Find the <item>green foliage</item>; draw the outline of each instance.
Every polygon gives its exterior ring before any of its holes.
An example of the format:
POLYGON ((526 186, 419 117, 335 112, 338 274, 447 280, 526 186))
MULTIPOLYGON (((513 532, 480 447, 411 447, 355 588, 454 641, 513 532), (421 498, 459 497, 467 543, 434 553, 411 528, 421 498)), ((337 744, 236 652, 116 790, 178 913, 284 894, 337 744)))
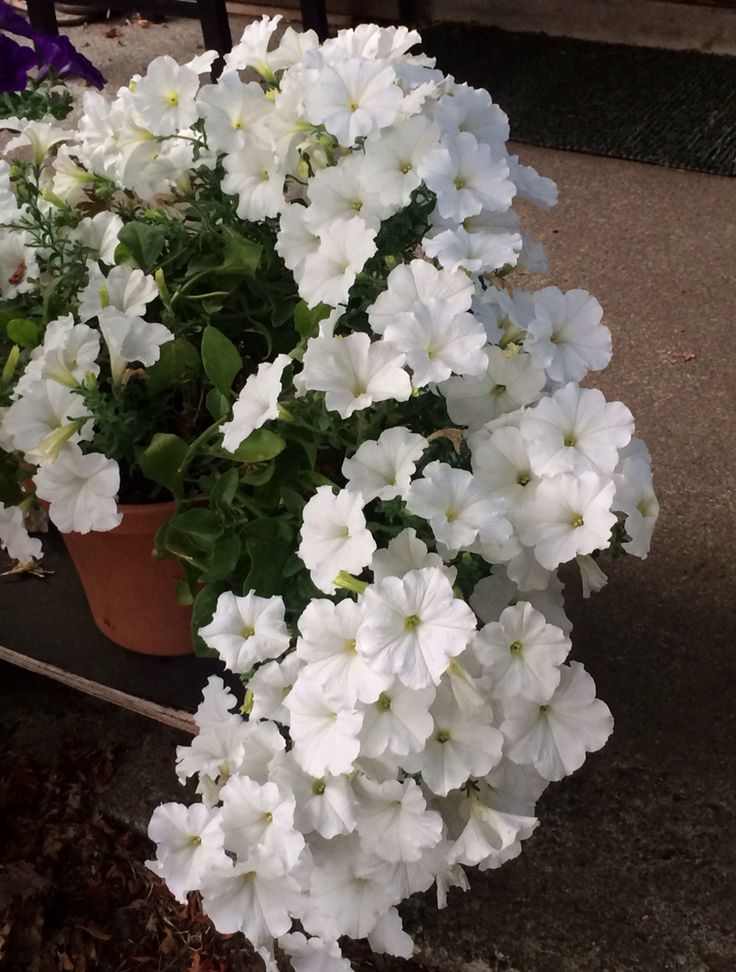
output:
POLYGON ((157 267, 157 261, 163 250, 165 243, 165 234, 161 228, 138 221, 134 221, 125 225, 118 235, 119 245, 116 251, 116 262, 120 264, 130 264, 138 267, 148 274, 157 267))
POLYGON ((234 378, 242 368, 242 359, 236 347, 221 331, 210 325, 206 328, 202 337, 202 347, 201 351, 204 370, 222 396, 229 396, 234 378))

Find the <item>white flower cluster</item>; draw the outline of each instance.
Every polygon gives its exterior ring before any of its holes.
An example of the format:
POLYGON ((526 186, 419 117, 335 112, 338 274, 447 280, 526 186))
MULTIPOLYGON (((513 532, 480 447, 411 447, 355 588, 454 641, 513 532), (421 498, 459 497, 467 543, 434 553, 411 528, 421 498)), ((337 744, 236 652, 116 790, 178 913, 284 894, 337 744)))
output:
POLYGON ((241 218, 278 220, 278 249, 308 305, 333 308, 304 349, 301 371, 285 379, 289 358, 282 355, 250 376, 222 433, 233 450, 255 429, 276 420, 289 382, 300 396, 323 392, 326 408, 344 420, 382 402, 405 402, 423 394, 441 396, 455 428, 435 433, 467 444, 468 462, 427 460, 430 438, 398 425, 363 443, 343 463, 344 489, 319 486, 304 507, 299 555, 319 592, 289 630, 282 598, 225 592, 201 637, 248 686, 243 719, 221 679, 211 678, 196 717, 199 734, 177 754, 180 778, 197 777, 201 803, 159 806, 149 828, 158 850, 152 866, 180 899, 195 888, 218 929, 246 934, 272 970, 276 942, 299 972, 349 969, 336 942, 340 936, 367 939, 374 950, 407 957, 413 948, 396 908, 407 896, 435 885, 441 907, 451 886, 468 887, 463 867, 495 868, 515 856, 536 827, 535 804, 548 782, 563 779, 606 742, 613 718, 581 664, 568 661, 570 629, 556 568, 577 559, 586 594, 606 583, 592 553, 607 549, 617 528, 628 553, 646 557, 657 510, 648 455, 626 406, 578 383, 610 360, 611 343, 599 303, 585 291, 548 287, 533 293, 501 285, 506 268, 543 265, 539 247, 522 233, 511 202, 517 195, 545 207, 555 204, 555 186, 507 154, 508 120, 487 94, 444 77, 427 58, 407 53, 420 37, 408 30, 363 26, 324 43, 290 31, 269 51, 276 18, 248 26, 219 83, 198 88, 194 70, 161 58, 103 117, 89 94, 84 132, 86 159, 145 196, 182 177, 169 137, 203 117, 208 148, 223 156, 225 191, 237 196, 241 218), (407 208, 419 191, 434 195, 428 230, 414 257, 396 265, 367 310, 368 329, 340 330, 352 288, 379 247, 384 222, 407 208), (425 532, 405 527, 384 546, 369 524, 385 504, 399 505, 425 532), (472 556, 488 566, 466 604, 455 585, 457 570, 472 556), (255 68, 271 87, 241 80, 238 70, 255 68), (137 149, 119 145, 133 131, 131 118, 144 134, 137 149))
MULTIPOLYGON (((89 92, 76 134, 33 122, 22 133, 38 164, 64 139, 46 175, 46 205, 79 203, 93 179, 109 180, 120 195, 178 214, 197 170, 223 174, 219 189, 233 200, 240 219, 266 227, 307 308, 325 310, 317 334, 253 367, 218 435, 231 455, 257 429, 289 420, 289 409, 313 400, 357 441, 331 486, 321 476, 303 507, 298 555, 318 593, 288 620, 283 597, 226 591, 200 636, 248 687, 242 717, 235 694, 213 677, 196 716, 199 733, 177 756, 180 779, 196 776, 200 803, 159 806, 149 828, 158 850, 153 866, 178 898, 199 889, 207 912, 221 932, 244 932, 272 970, 276 942, 298 972, 336 972, 350 967, 336 943, 341 936, 367 939, 374 950, 407 957, 413 948, 396 908, 409 895, 435 886, 440 907, 452 886, 468 887, 463 867, 495 868, 517 855, 538 824, 534 805, 547 784, 575 771, 612 731, 611 715, 581 664, 567 661, 571 645, 558 567, 577 561, 586 595, 606 582, 593 554, 610 548, 645 558, 658 511, 649 456, 626 407, 579 383, 609 363, 612 341, 598 302, 583 290, 524 290, 507 283, 512 268, 545 270, 544 250, 523 232, 511 202, 518 196, 547 209, 556 202, 555 186, 507 152, 508 120, 487 94, 440 74, 429 58, 408 53, 421 39, 411 30, 364 25, 323 43, 289 29, 273 44, 278 17, 249 25, 217 84, 199 84, 210 54, 182 66, 162 56, 111 101, 89 92), (407 426, 434 407, 447 427, 407 426), (373 416, 379 418, 373 437, 354 431, 373 416), (242 79, 245 68, 260 74, 263 83, 242 79)), ((91 254, 77 312, 49 323, 0 420, 0 445, 39 467, 34 481, 60 530, 107 530, 118 524, 119 468, 114 458, 89 450, 95 427, 78 387, 91 388, 104 366, 114 391, 157 360, 172 331, 145 317, 160 288, 143 270, 115 265, 121 216, 103 211, 68 230, 91 254)), ((0 168, 0 289, 8 300, 38 284, 35 248, 12 224, 20 211, 6 169, 0 168)), ((0 507, 0 538, 21 557, 38 556, 23 530, 21 512, 0 507)))

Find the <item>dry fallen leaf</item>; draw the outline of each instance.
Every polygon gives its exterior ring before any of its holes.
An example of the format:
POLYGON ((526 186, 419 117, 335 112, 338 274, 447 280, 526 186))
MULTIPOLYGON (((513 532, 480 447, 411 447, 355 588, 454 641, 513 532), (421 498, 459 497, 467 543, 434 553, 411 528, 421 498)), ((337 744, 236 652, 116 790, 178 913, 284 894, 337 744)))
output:
POLYGON ((688 362, 692 360, 696 359, 697 355, 693 352, 678 352, 677 357, 681 358, 683 362, 688 362))

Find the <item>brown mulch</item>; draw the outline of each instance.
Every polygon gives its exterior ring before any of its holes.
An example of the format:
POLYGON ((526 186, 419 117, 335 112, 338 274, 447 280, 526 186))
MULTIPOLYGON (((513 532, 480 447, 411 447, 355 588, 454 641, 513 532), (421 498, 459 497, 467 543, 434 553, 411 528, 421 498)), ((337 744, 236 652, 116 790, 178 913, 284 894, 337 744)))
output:
MULTIPOLYGON (((25 753, 13 750, 12 732, 0 745, 0 969, 4 972, 262 972, 263 966, 241 935, 220 936, 202 913, 198 896, 193 894, 185 907, 176 902, 161 881, 146 869, 144 861, 152 855, 151 843, 99 814, 99 799, 115 773, 116 753, 108 748, 94 749, 74 741, 65 741, 51 765, 45 765, 25 753)), ((362 972, 371 970, 423 972, 420 963, 378 958, 361 943, 347 943, 346 952, 362 972)))

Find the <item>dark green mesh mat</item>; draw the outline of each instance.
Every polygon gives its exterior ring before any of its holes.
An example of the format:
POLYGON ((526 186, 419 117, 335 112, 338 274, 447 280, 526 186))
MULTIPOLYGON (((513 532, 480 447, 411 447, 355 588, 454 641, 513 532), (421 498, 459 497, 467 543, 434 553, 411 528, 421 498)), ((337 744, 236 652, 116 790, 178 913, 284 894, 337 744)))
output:
POLYGON ((510 115, 512 138, 525 143, 616 157, 731 176, 736 175, 736 57, 599 43, 537 34, 515 33, 474 25, 440 24, 421 30, 426 50, 438 58, 438 66, 462 81, 488 88, 496 102, 510 115))

